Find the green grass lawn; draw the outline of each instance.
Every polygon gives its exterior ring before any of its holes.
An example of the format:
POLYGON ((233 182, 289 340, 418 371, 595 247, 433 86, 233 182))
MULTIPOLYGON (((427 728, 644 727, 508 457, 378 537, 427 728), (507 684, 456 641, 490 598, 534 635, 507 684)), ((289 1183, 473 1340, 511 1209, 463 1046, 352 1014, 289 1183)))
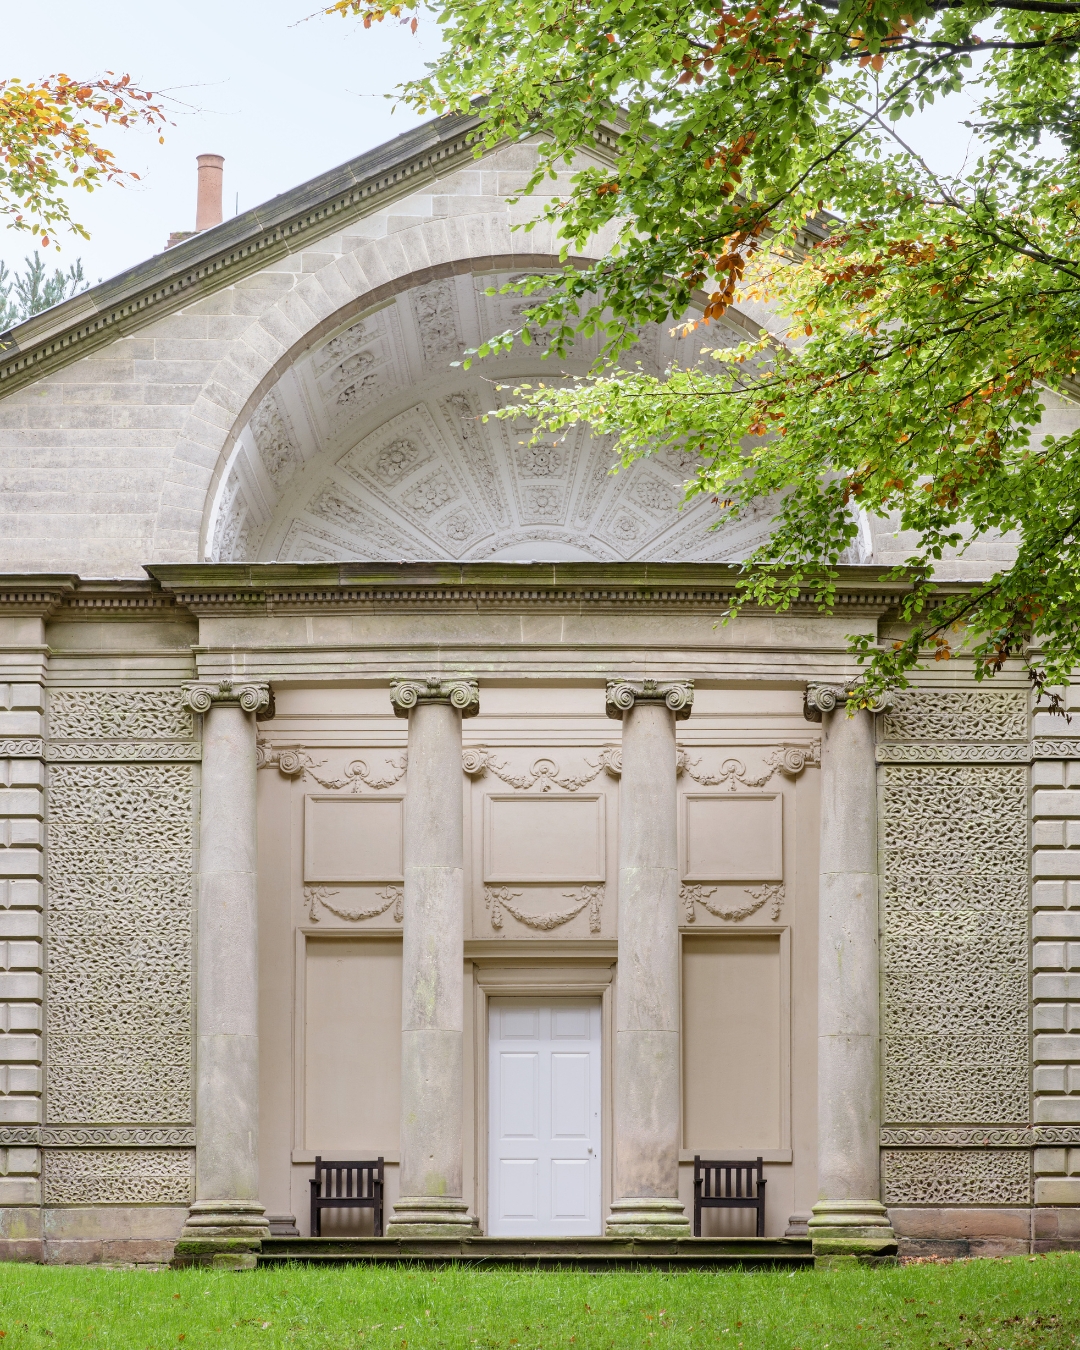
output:
POLYGON ((598 1350, 720 1346, 730 1350, 843 1350, 848 1347, 922 1347, 1055 1350, 1080 1345, 1080 1254, 875 1269, 777 1272, 528 1272, 468 1269, 281 1267, 240 1274, 3 1265, 0 1269, 0 1333, 2 1348, 94 1346, 116 1350, 201 1350, 203 1346, 318 1347, 413 1350, 442 1347, 485 1350, 598 1350))

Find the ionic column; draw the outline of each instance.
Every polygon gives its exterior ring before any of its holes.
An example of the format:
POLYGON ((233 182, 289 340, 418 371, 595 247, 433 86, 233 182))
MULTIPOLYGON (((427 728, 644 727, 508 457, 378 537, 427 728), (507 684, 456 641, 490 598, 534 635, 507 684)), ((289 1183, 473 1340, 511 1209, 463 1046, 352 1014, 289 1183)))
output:
POLYGON ((815 1255, 881 1256, 896 1251, 896 1239, 880 1195, 879 1150, 879 1000, 876 787, 873 715, 865 710, 848 715, 844 688, 811 683, 806 692, 806 717, 822 722, 820 848, 818 918, 818 1198, 809 1224, 815 1255))
POLYGON ((236 1268, 253 1268, 259 1243, 270 1234, 259 1198, 258 1122, 258 928, 257 921, 256 712, 269 705, 269 688, 264 682, 236 684, 224 679, 217 685, 199 684, 184 686, 184 705, 203 715, 197 965, 196 1196, 175 1253, 179 1263, 197 1262, 236 1268))
POLYGON ((426 680, 394 680, 390 695, 396 714, 409 719, 404 839, 400 1197, 386 1231, 388 1237, 455 1237, 472 1235, 476 1229, 463 1198, 462 1133, 463 1065, 463 946, 464 932, 462 719, 480 711, 476 681, 431 677, 426 680))
POLYGON ((607 715, 622 721, 622 766, 619 813, 618 949, 614 1075, 615 1195, 605 1229, 609 1237, 688 1237, 689 1224, 677 1193, 680 1138, 679 876, 677 822, 675 721, 689 717, 693 696, 692 682, 617 681, 607 683, 607 715))

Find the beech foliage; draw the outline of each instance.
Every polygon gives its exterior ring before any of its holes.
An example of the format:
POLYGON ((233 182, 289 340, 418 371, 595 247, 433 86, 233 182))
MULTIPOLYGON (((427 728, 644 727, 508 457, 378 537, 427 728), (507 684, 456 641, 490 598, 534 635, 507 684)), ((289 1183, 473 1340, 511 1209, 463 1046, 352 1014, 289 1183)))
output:
POLYGON ((518 401, 548 433, 581 421, 616 438, 623 462, 672 444, 697 452, 690 495, 709 494, 722 521, 769 497, 777 503, 773 538, 746 562, 734 611, 747 602, 785 608, 801 593, 830 609, 841 562, 852 557, 861 513, 882 518, 914 541, 895 577, 906 585, 900 640, 884 647, 853 638, 864 672, 850 702, 859 707, 932 655, 942 661, 963 650, 983 679, 1019 655, 1039 688, 1057 686, 1080 662, 1080 433, 1048 437, 1039 425, 1048 394, 1080 399, 1080 4, 1065 0, 472 0, 405 0, 389 7, 342 0, 325 12, 415 24, 425 9, 441 25, 446 47, 425 78, 402 91, 411 105, 439 113, 480 107, 482 146, 539 136, 543 151, 525 194, 570 164, 573 188, 546 206, 568 248, 615 222, 620 245, 610 258, 517 283, 531 299, 520 328, 487 341, 478 352, 504 351, 546 329, 554 377, 577 332, 601 334, 604 354, 590 378, 519 388, 518 401), (941 174, 904 137, 911 115, 963 90, 974 101, 972 153, 956 173, 941 174), (694 333, 693 361, 658 378, 619 360, 643 323, 687 323, 694 333), (1015 562, 963 596, 934 585, 936 563, 999 534, 1016 544, 1015 562), (784 318, 778 331, 731 345, 712 326, 746 295, 768 300, 784 318))
POLYGON ((107 72, 103 77, 85 82, 60 73, 37 80, 0 79, 0 217, 5 225, 29 232, 46 248, 58 230, 67 229, 87 238, 86 230, 72 218, 65 192, 70 186, 90 191, 108 181, 135 180, 139 175, 121 168, 111 150, 99 143, 99 132, 108 125, 162 127, 167 117, 153 95, 135 85, 129 76, 107 72))

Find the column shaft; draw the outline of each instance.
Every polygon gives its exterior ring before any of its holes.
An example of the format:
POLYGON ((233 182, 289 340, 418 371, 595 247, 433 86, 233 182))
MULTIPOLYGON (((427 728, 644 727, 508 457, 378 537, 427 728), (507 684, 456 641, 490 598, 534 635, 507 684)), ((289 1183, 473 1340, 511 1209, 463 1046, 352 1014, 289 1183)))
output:
POLYGON ((472 1234, 476 1229, 463 1198, 462 1133, 463 1091, 463 943, 464 925, 462 713, 437 681, 429 681, 418 700, 406 705, 409 721, 404 847, 401 1135, 400 1194, 386 1236, 451 1236, 472 1234))
POLYGON ((872 714, 862 711, 849 717, 840 691, 834 711, 824 698, 822 744, 818 956, 818 1157, 819 1197, 809 1226, 816 1254, 885 1255, 895 1251, 896 1241, 880 1198, 879 1163, 879 1014, 876 773, 872 714))
MULTIPOLYGON (((676 781, 675 711, 664 698, 671 685, 637 692, 631 706, 622 711, 622 771, 620 793, 618 903, 618 971, 615 1043, 615 1197, 605 1229, 610 1236, 686 1236, 690 1229, 677 1193, 680 1132, 679 882, 676 781)), ((689 710, 689 694, 679 707, 689 710)))
POLYGON ((208 1259, 215 1265, 253 1266, 254 1250, 269 1231, 259 1199, 258 1122, 258 964, 255 707, 266 701, 265 686, 236 691, 223 687, 199 700, 200 688, 188 692, 189 705, 204 714, 201 790, 197 965, 196 1194, 177 1252, 178 1258, 208 1259))

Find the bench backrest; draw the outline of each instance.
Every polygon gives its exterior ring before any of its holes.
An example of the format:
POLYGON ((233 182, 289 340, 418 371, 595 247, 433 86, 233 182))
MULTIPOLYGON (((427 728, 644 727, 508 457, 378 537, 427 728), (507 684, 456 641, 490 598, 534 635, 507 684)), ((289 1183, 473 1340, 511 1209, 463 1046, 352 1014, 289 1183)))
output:
POLYGON ((760 1193, 760 1186, 764 1184, 762 1156, 752 1160, 703 1159, 695 1155, 694 1166, 694 1178, 695 1196, 706 1202, 711 1199, 743 1199, 756 1204, 760 1193))
POLYGON ((382 1187, 384 1162, 382 1157, 372 1160, 324 1160, 320 1155, 315 1158, 315 1178, 319 1200, 348 1199, 375 1201, 378 1197, 377 1187, 382 1187))

